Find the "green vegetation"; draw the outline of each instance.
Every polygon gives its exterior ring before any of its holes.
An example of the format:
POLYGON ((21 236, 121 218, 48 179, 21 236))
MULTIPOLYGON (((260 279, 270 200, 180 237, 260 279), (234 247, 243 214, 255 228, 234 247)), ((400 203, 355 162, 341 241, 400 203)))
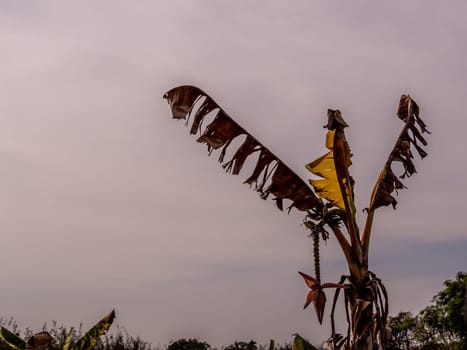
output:
POLYGON ((196 339, 189 338, 191 339, 188 339, 183 338, 178 340, 171 342, 167 348, 167 350, 211 350, 211 346, 207 343, 196 339))
POLYGON ((293 350, 317 350, 317 348, 313 346, 313 345, 297 334, 295 334, 293 345, 293 350))
POLYGON ((2 326, 0 329, 0 339, 4 342, 0 342, 1 350, 7 349, 22 350, 90 350, 95 348, 101 336, 105 334, 110 327, 115 317, 115 312, 112 311, 102 319, 87 332, 83 336, 79 331, 79 335, 75 335, 75 331, 73 327, 68 330, 62 327, 49 333, 45 326, 42 331, 33 335, 29 332, 25 332, 27 341, 21 339, 20 334, 13 333, 17 330, 16 324, 13 328, 13 332, 2 326))
POLYGON ((403 350, 414 349, 430 349, 463 350, 467 349, 467 324, 466 320, 467 296, 467 272, 459 272, 454 280, 448 280, 444 282, 444 289, 436 294, 433 299, 431 305, 423 309, 417 316, 413 316, 410 312, 401 312, 389 319, 389 323, 392 333, 392 338, 390 342, 390 348, 403 350))
MULTIPOLYGON (((165 346, 155 346, 148 342, 143 340, 139 337, 134 337, 130 335, 122 328, 118 328, 114 334, 108 334, 101 337, 95 345, 94 350, 219 350, 210 346, 207 342, 192 338, 182 338, 171 342, 165 346)), ((292 345, 287 343, 282 345, 276 345, 272 339, 269 345, 258 345, 254 340, 247 341, 236 341, 229 345, 221 347, 221 350, 293 350, 292 345)), ((52 335, 55 341, 51 345, 50 350, 63 350, 63 346, 65 339, 71 328, 69 329, 63 326, 57 327, 56 323, 52 323, 54 328, 49 329, 47 332, 52 335)), ((302 347, 294 347, 294 350, 315 350, 316 348, 308 346, 312 346, 303 339, 301 340, 306 344, 302 347)), ((16 348, 9 346, 7 343, 0 341, 0 350, 11 350, 16 348)), ((0 319, 0 324, 8 323, 13 324, 17 327, 11 319, 7 322, 0 319)), ((26 330, 25 333, 30 333, 30 330, 26 330)))
MULTIPOLYGON (((431 304, 414 316, 409 312, 400 312, 396 315, 389 318, 390 335, 388 338, 387 349, 392 350, 467 350, 467 329, 466 325, 467 303, 467 272, 459 272, 454 280, 448 280, 444 282, 444 289, 435 295, 431 304)), ((207 342, 191 338, 183 338, 170 342, 167 346, 157 347, 137 337, 132 337, 124 330, 120 328, 113 334, 106 334, 115 316, 112 311, 85 334, 82 334, 81 325, 76 332, 73 327, 68 329, 53 322, 51 327, 44 325, 41 332, 35 335, 46 335, 55 340, 40 349, 55 350, 77 349, 91 350, 215 350, 207 342)), ((0 319, 0 350, 6 350, 35 349, 27 345, 34 336, 30 329, 21 332, 13 319, 7 320, 0 319), (22 333, 25 339, 30 339, 26 342, 20 337, 22 333)), ((236 341, 232 344, 222 347, 221 350, 316 350, 318 349, 296 333, 291 344, 276 345, 272 339, 268 345, 259 345, 254 341, 236 341)), ((334 342, 340 349, 345 343, 345 337, 340 337, 336 339, 331 338, 324 342, 320 349, 332 349, 334 342)))

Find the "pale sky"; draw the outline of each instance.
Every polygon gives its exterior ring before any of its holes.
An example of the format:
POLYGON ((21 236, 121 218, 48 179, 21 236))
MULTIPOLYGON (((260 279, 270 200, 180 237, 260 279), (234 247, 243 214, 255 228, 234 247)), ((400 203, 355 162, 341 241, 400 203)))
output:
MULTIPOLYGON (((428 138, 428 158, 415 160, 418 174, 404 182, 409 188, 398 193, 399 209, 383 208, 377 214, 373 236, 370 267, 384 281, 390 293, 390 313, 406 310, 418 313, 442 287, 442 282, 467 269, 467 185, 465 100, 467 96, 467 4, 463 1, 264 1, 33 1, 25 2, 0 0, 0 219, 3 248, 0 258, 0 306, 2 318, 14 317, 22 329, 30 327, 38 331, 44 322, 55 320, 60 324, 89 326, 115 307, 118 324, 133 334, 160 346, 180 337, 197 337, 217 347, 238 340, 289 342, 296 331, 318 344, 330 334, 328 306, 323 326, 319 326, 313 310, 301 310, 308 290, 296 271, 313 273, 312 249, 299 212, 282 213, 242 183, 248 174, 233 176, 224 174, 214 155, 208 158, 205 146, 196 143, 182 123, 173 120, 162 94, 180 84, 195 84, 210 94, 226 111, 306 180, 311 176, 303 165, 323 154, 327 108, 339 108, 350 126, 346 131, 354 155, 351 173, 356 181, 357 205, 361 209, 368 205, 371 189, 403 124, 395 117, 400 95, 409 93, 421 107, 421 116, 433 133, 428 138)), ((322 250, 323 281, 335 283, 347 270, 334 238, 322 250)), ((359 210, 360 224, 366 216, 359 210)))

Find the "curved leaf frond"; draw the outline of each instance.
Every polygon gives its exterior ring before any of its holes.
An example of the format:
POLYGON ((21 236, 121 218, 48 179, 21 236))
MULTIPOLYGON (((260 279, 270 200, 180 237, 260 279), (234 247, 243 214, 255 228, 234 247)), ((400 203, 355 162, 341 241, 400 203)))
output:
POLYGON ((427 156, 427 152, 421 147, 427 145, 427 142, 421 134, 429 132, 426 125, 419 115, 419 107, 415 101, 408 95, 402 95, 400 99, 397 115, 405 124, 383 168, 375 185, 371 196, 365 228, 361 240, 364 253, 364 261, 368 261, 371 231, 375 210, 383 206, 392 205, 395 210, 397 202, 392 193, 405 188, 401 180, 416 173, 416 169, 413 162, 413 150, 415 149, 422 159, 427 156), (399 177, 395 175, 392 166, 394 162, 399 162, 402 164, 404 171, 399 177))
POLYGON ((393 192, 405 188, 404 184, 399 180, 410 176, 417 172, 413 160, 413 152, 415 149, 421 158, 426 158, 427 152, 421 147, 427 145, 427 142, 421 133, 430 133, 427 129, 426 125, 419 115, 419 108, 416 102, 408 95, 402 95, 401 97, 397 115, 405 124, 403 129, 397 140, 395 145, 388 158, 375 185, 368 210, 374 210, 382 206, 392 205, 395 209, 397 202, 392 195, 393 192), (393 173, 392 164, 395 162, 400 162, 404 168, 404 172, 398 177, 393 173))
POLYGON ((72 346, 72 350, 92 350, 96 344, 100 336, 104 335, 110 327, 115 317, 115 311, 113 310, 108 314, 96 324, 82 337, 72 346))
POLYGON ((3 327, 0 327, 0 339, 7 344, 12 348, 16 350, 24 350, 26 347, 26 342, 17 335, 7 329, 3 327))
POLYGON ((318 349, 298 334, 294 334, 294 338, 292 346, 292 350, 316 350, 318 349))
POLYGON ((292 202, 288 209, 295 208, 301 211, 305 211, 321 207, 322 203, 307 184, 275 155, 229 116, 212 98, 199 88, 192 86, 179 86, 167 92, 164 96, 171 108, 174 119, 182 119, 188 121, 192 117, 192 123, 190 129, 191 134, 201 133, 198 142, 207 144, 209 153, 220 148, 219 160, 227 172, 234 174, 239 174, 248 157, 255 153, 260 154, 252 173, 244 182, 250 185, 254 185, 261 198, 265 199, 272 193, 279 209, 283 211, 283 200, 286 199, 292 202), (233 140, 242 135, 247 137, 228 162, 224 162, 226 151, 233 140), (214 119, 203 129, 202 124, 207 115, 211 112, 215 114, 214 119))

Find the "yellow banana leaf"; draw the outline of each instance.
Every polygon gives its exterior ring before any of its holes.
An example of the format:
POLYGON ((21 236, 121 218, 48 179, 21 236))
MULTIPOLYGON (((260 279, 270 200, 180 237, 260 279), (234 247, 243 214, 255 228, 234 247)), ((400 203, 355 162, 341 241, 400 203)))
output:
POLYGON ((344 158, 348 164, 336 164, 336 160, 334 154, 334 147, 335 143, 336 129, 328 131, 326 135, 326 147, 331 151, 305 166, 305 167, 315 175, 322 177, 324 179, 310 180, 310 183, 315 190, 317 195, 327 200, 333 205, 341 209, 346 210, 345 200, 347 201, 350 212, 353 216, 355 213, 355 209, 352 192, 352 186, 347 179, 347 177, 343 177, 341 180, 342 186, 339 182, 339 177, 336 169, 337 167, 346 168, 350 165, 350 151, 346 146, 343 152, 348 153, 344 158))
POLYGON ((112 311, 91 328, 86 334, 79 339, 77 341, 71 348, 73 350, 92 350, 95 346, 100 336, 105 334, 112 324, 115 317, 115 312, 113 309, 112 311))

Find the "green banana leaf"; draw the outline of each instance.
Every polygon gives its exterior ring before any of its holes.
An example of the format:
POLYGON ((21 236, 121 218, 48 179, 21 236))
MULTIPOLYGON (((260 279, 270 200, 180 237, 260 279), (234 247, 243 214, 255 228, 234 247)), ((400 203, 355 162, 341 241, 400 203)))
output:
POLYGON ((82 337, 70 348, 73 350, 91 350, 96 344, 100 336, 104 335, 110 327, 115 317, 115 313, 113 309, 112 311, 101 320, 95 325, 82 337))
POLYGON ((303 338, 300 335, 296 334, 295 335, 292 347, 293 349, 294 350, 318 350, 318 349, 303 338))
POLYGON ((3 327, 1 327, 0 330, 0 339, 4 341, 7 344, 14 349, 19 350, 24 350, 26 347, 26 342, 15 334, 3 327))

